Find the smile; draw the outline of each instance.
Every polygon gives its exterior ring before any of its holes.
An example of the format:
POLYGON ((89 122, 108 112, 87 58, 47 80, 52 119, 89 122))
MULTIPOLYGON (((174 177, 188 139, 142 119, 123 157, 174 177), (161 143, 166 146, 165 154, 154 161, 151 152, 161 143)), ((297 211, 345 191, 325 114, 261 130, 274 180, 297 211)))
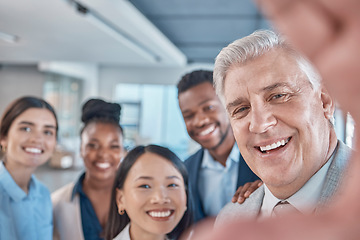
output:
POLYGON ((204 136, 208 134, 209 134, 215 130, 215 126, 213 125, 211 126, 203 131, 202 131, 199 133, 197 134, 200 136, 204 136))
POLYGON ((106 162, 102 162, 104 163, 96 163, 96 166, 102 169, 105 169, 110 167, 110 163, 106 162))
POLYGON ((42 150, 38 148, 30 148, 28 147, 24 149, 26 152, 38 154, 42 153, 42 150))
POLYGON ((290 141, 291 137, 289 137, 289 138, 281 140, 282 141, 278 141, 274 143, 264 146, 260 146, 258 147, 261 152, 265 153, 266 151, 270 151, 284 146, 290 141))
POLYGON ((148 213, 151 217, 158 218, 163 218, 168 217, 175 211, 173 210, 168 210, 166 211, 149 211, 148 213))

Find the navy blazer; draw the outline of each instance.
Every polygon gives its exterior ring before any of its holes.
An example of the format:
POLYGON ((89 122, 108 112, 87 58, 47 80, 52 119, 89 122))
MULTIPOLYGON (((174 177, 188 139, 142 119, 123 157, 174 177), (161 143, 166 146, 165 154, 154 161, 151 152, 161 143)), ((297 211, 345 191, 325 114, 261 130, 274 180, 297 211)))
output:
MULTIPOLYGON (((184 161, 188 172, 188 176, 189 194, 192 201, 193 210, 194 214, 194 223, 195 223, 208 216, 204 213, 203 204, 201 200, 198 188, 198 181, 201 164, 203 159, 204 150, 203 147, 184 161)), ((238 174, 237 184, 236 185, 236 189, 241 186, 248 182, 252 182, 259 179, 251 170, 246 163, 243 158, 241 154, 240 154, 238 174)))

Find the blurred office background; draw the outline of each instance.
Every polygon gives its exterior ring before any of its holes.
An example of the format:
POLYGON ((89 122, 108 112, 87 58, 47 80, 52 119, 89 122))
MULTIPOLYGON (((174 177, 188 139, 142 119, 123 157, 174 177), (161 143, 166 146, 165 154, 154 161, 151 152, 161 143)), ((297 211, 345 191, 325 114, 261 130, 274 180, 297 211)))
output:
MULTIPOLYGON (((121 122, 125 130, 126 145, 129 149, 138 144, 156 143, 168 147, 184 159, 200 147, 188 137, 178 105, 176 85, 182 75, 196 69, 212 69, 215 57, 223 47, 235 40, 261 28, 271 28, 270 24, 261 14, 251 0, 83 0, 0 0, 0 113, 15 98, 25 95, 33 95, 45 98, 57 109, 60 125, 58 150, 51 161, 37 171, 38 177, 46 183, 52 191, 70 181, 74 180, 82 170, 82 161, 79 156, 80 109, 83 102, 92 97, 97 97, 120 103, 122 107, 121 122)), ((336 127, 339 137, 351 146, 353 125, 350 117, 338 110, 336 114, 336 127)))

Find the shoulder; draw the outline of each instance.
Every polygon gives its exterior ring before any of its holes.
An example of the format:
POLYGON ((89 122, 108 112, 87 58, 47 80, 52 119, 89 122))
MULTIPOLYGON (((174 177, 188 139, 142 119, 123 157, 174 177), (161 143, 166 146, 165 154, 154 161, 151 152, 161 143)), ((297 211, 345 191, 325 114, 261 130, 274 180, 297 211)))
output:
POLYGON ((353 150, 344 143, 343 142, 339 140, 338 143, 338 149, 336 151, 334 158, 336 161, 337 162, 342 162, 347 163, 350 158, 353 151, 353 150))
POLYGON ((129 231, 130 224, 129 224, 112 240, 130 240, 130 236, 129 231))
POLYGON ((50 197, 50 192, 46 186, 40 181, 35 177, 32 178, 36 187, 41 194, 49 195, 50 197))
POLYGON ((51 198, 54 206, 60 202, 63 201, 70 201, 72 196, 72 194, 74 187, 75 184, 72 182, 62 187, 51 194, 51 198))
POLYGON ((196 152, 190 156, 184 161, 185 165, 190 164, 191 164, 196 161, 200 161, 202 158, 204 150, 202 147, 201 149, 200 149, 196 152))
POLYGON ((255 191, 251 194, 249 198, 245 200, 246 201, 242 204, 229 202, 229 203, 225 205, 216 218, 215 224, 215 228, 229 221, 237 219, 244 219, 255 218, 258 214, 261 208, 262 203, 264 195, 264 187, 262 186, 255 191))
POLYGON ((327 176, 333 178, 338 176, 336 175, 343 175, 347 172, 348 168, 348 164, 352 154, 353 150, 341 141, 339 139, 338 144, 338 145, 334 153, 333 159, 331 163, 328 171, 327 176))

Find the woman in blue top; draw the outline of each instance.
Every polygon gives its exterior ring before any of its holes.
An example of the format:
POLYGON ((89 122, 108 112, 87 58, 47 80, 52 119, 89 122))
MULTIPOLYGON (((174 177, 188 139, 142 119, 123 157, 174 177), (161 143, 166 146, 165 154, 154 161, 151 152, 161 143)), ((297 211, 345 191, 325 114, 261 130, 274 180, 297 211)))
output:
POLYGON ((33 173, 37 167, 43 164, 50 158, 54 151, 56 144, 56 139, 58 127, 57 118, 54 110, 47 102, 42 99, 34 97, 23 97, 14 101, 5 111, 0 123, 0 141, 3 158, 0 162, 0 239, 6 239, 47 240, 52 238, 52 208, 50 194, 47 188, 36 179, 33 173))

